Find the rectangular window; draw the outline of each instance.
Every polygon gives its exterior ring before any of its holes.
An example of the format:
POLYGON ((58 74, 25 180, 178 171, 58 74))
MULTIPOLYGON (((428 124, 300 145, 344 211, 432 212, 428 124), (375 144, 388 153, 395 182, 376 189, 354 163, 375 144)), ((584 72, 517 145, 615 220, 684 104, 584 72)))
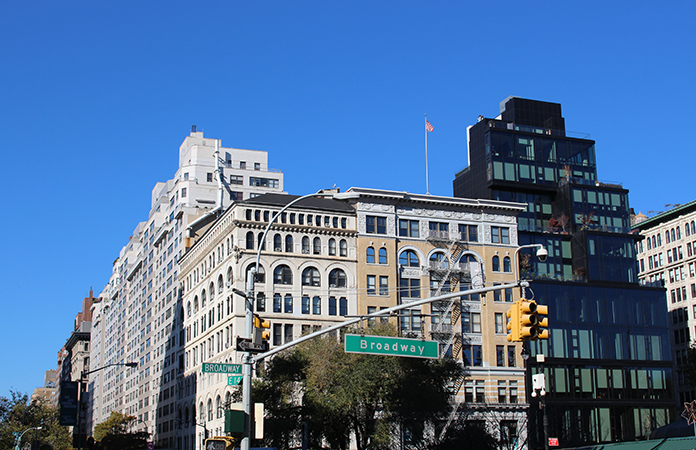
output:
POLYGON ((472 333, 481 333, 481 314, 479 313, 471 313, 471 327, 472 333))
POLYGON ((506 332, 506 328, 505 326, 503 317, 504 317, 503 313, 495 313, 495 333, 498 334, 505 334, 506 332))
POLYGON ((408 237, 419 238, 419 223, 417 220, 413 220, 399 219, 399 236, 408 237))
POLYGON ((207 182, 212 182, 213 180, 213 174, 211 173, 207 173, 207 177, 206 178, 207 182))
POLYGON ((379 279, 379 294, 382 295, 389 295, 388 288, 388 276, 380 276, 379 279))
POLYGON ((336 298, 334 297, 329 297, 329 312, 328 310, 329 315, 335 316, 337 313, 336 302, 336 298))
POLYGON ((448 223, 438 222, 429 222, 429 233, 431 237, 436 237, 445 239, 449 239, 449 230, 448 223))
POLYGON ((420 279, 400 278, 400 296, 403 300, 403 298, 420 298, 420 279))
POLYGON ((229 180, 229 184, 238 185, 243 185, 243 176, 235 175, 230 175, 229 180))
POLYGON ((261 167, 260 163, 254 163, 254 170, 260 171, 261 167))
POLYGON ((497 345, 496 348, 496 363, 498 367, 504 367, 505 365, 505 346, 501 345, 497 345))
POLYGON ((516 347, 511 345, 512 346, 508 346, 508 367, 516 367, 516 347))
POLYGON ((187 187, 186 189, 185 187, 181 189, 181 196, 182 198, 186 198, 187 194, 187 187))
POLYGON ((249 177, 249 185, 252 186, 264 187, 275 188, 279 187, 279 179, 272 179, 256 177, 249 177))
POLYGON ((478 242, 478 238, 477 227, 476 225, 471 225, 459 224, 458 227, 460 236, 460 240, 470 242, 478 242))
POLYGON ((292 295, 288 294, 285 296, 284 307, 284 312, 287 313, 292 313, 293 311, 293 300, 292 295))
POLYGON ((282 324, 273 324, 273 345, 275 346, 282 345, 282 324))
POLYGON ((372 275, 368 275, 367 278, 367 294, 370 295, 375 295, 376 293, 376 276, 372 275))
POLYGON ((302 297, 302 314, 309 314, 310 310, 310 301, 309 297, 305 295, 305 296, 302 297))
POLYGON ((285 327, 285 334, 284 341, 286 344, 292 341, 293 339, 293 325, 291 324, 286 324, 285 327))
POLYGON ((312 300, 313 306, 313 314, 318 315, 322 314, 321 313, 321 298, 318 296, 314 296, 312 300))
POLYGON ((386 217, 370 216, 366 216, 366 233, 377 234, 386 234, 386 217))
POLYGON ((503 227, 491 226, 491 242, 493 243, 510 244, 509 237, 509 227, 503 227))

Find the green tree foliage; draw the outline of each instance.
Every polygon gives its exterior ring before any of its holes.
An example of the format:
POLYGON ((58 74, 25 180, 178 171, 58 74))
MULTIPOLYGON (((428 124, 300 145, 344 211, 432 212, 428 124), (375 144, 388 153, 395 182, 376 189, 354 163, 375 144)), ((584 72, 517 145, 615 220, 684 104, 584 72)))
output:
POLYGON ((146 431, 131 432, 130 429, 135 425, 136 417, 122 414, 118 412, 112 411, 110 417, 103 422, 95 426, 94 433, 95 440, 99 442, 100 447, 104 450, 133 450, 146 448, 149 435, 146 431))
POLYGON ((10 397, 0 396, 0 448, 12 449, 15 441, 14 432, 22 433, 30 428, 41 426, 41 430, 33 430, 26 433, 23 438, 23 447, 31 442, 37 441, 39 445, 51 445, 54 450, 67 450, 72 448, 72 438, 67 428, 59 424, 59 412, 57 408, 41 397, 30 402, 27 394, 11 391, 10 397))
POLYGON ((432 446, 432 450, 498 450, 498 444, 496 440, 486 431, 484 427, 463 422, 456 422, 451 425, 442 441, 432 446))
MULTIPOLYGON (((408 430, 413 442, 423 442, 423 427, 445 418, 449 412, 451 392, 448 387, 461 371, 455 362, 447 360, 434 360, 344 353, 342 344, 331 336, 311 340, 275 357, 270 361, 262 378, 255 386, 254 401, 264 401, 266 411, 265 444, 282 449, 289 449, 306 440, 308 448, 346 449, 353 433, 359 450, 389 448, 397 426, 408 430)), ((387 326, 370 328, 370 334, 395 335, 394 328, 387 326)))

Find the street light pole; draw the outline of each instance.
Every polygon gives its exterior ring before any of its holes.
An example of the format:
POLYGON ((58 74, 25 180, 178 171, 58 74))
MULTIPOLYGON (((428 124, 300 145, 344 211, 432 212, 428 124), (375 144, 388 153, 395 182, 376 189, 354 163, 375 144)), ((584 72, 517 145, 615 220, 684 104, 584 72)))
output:
POLYGON ((34 430, 40 430, 43 428, 40 426, 36 427, 33 427, 28 429, 23 432, 17 437, 16 450, 20 450, 21 446, 21 440, 24 434, 29 431, 34 430))
MULTIPOLYGON (((271 227, 282 213, 295 204, 305 199, 313 197, 326 197, 338 200, 346 200, 358 198, 360 194, 348 192, 343 193, 320 190, 315 193, 303 195, 291 201, 271 217, 258 244, 257 254, 255 267, 250 270, 246 282, 246 305, 245 328, 245 338, 251 339, 253 334, 253 307, 255 299, 255 281, 259 273, 261 252, 264 247, 266 237, 271 227)), ((242 402, 245 415, 245 428, 240 447, 241 450, 249 450, 250 445, 252 418, 252 410, 251 387, 252 378, 251 373, 254 360, 251 353, 247 351, 243 357, 242 402)))
POLYGON ((78 389, 77 418, 77 422, 76 426, 78 434, 77 443, 77 449, 82 450, 82 436, 83 438, 82 428, 83 424, 81 418, 82 410, 81 406, 83 399, 83 384, 88 381, 87 376, 91 374, 113 366, 124 366, 133 368, 138 366, 138 362, 129 362, 125 363, 111 363, 93 370, 85 372, 83 369, 80 377, 78 389))

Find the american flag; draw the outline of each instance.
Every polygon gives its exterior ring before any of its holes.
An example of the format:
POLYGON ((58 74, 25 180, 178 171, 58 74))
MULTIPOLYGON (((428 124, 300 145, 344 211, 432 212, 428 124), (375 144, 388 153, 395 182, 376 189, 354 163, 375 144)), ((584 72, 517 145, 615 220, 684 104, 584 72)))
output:
POLYGON ((430 122, 426 120, 426 130, 429 132, 433 132, 434 130, 434 128, 430 122))

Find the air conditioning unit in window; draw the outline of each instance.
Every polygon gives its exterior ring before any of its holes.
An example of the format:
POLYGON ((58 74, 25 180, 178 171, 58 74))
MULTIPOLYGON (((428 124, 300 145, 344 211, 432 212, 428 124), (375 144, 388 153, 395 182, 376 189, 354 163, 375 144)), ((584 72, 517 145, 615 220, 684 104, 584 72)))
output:
POLYGON ((311 252, 307 249, 303 249, 302 252, 304 254, 308 254, 311 252))
POLYGON ((330 287, 331 288, 335 288, 338 287, 334 284, 331 284, 330 287))
POLYGON ((282 249, 277 247, 277 248, 274 249, 275 252, 281 252, 282 250, 282 249))

